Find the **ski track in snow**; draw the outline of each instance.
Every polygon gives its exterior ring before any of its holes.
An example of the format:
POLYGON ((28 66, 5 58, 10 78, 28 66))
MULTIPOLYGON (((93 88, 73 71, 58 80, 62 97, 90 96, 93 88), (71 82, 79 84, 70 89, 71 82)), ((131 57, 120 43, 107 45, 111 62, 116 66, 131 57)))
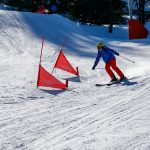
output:
MULTIPOLYGON (((84 57, 80 59, 76 56, 67 56, 72 60, 74 65, 79 65, 80 78, 76 77, 71 78, 69 73, 65 75, 70 77, 69 85, 69 89, 65 91, 51 89, 46 91, 44 90, 36 89, 36 76, 37 76, 41 42, 35 35, 24 21, 23 15, 30 15, 14 12, 4 11, 0 11, 1 28, 0 31, 0 39, 2 42, 2 53, 0 54, 2 57, 0 74, 1 78, 0 95, 0 150, 84 150, 150 150, 150 100, 150 79, 149 70, 145 69, 143 74, 141 74, 134 78, 132 70, 131 73, 131 78, 130 83, 109 86, 99 87, 94 86, 94 83, 108 81, 105 71, 101 68, 94 71, 91 70, 90 62, 93 62, 93 58, 88 59, 90 63, 84 57)), ((44 60, 43 65, 48 68, 54 64, 55 59, 47 60, 48 56, 44 55, 44 60)), ((130 69, 134 66, 127 62, 123 65, 120 60, 118 60, 125 71, 127 67, 130 69)), ((65 73, 60 74, 60 71, 55 71, 54 74, 59 77, 63 76, 65 73)), ((56 57, 59 53, 50 51, 50 55, 56 57)), ((45 41, 45 49, 52 48, 45 41)), ((123 42, 119 41, 120 43, 119 47, 123 49, 123 42)), ((134 48, 138 47, 138 43, 134 43, 134 48)), ((138 60, 138 54, 135 59, 138 60)), ((145 48, 149 49, 149 45, 145 48)), ((149 59, 145 60, 149 63, 149 59)), ((150 55, 147 51, 147 55, 150 55)), ((139 69, 141 66, 137 66, 139 69)))

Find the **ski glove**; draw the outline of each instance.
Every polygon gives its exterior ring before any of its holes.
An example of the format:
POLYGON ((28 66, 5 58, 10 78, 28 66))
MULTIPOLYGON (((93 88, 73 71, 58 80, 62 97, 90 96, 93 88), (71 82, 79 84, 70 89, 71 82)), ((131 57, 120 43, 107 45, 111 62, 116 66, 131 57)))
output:
POLYGON ((116 52, 116 55, 119 56, 119 54, 120 53, 116 52))
POLYGON ((93 65, 92 70, 95 70, 95 67, 93 65))

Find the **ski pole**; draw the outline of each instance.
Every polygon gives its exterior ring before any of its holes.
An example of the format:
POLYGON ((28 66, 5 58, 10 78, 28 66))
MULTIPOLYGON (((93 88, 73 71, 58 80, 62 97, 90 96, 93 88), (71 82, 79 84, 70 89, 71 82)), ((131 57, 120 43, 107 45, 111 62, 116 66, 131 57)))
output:
POLYGON ((118 55, 121 57, 133 63, 135 63, 135 62, 121 55, 118 55))

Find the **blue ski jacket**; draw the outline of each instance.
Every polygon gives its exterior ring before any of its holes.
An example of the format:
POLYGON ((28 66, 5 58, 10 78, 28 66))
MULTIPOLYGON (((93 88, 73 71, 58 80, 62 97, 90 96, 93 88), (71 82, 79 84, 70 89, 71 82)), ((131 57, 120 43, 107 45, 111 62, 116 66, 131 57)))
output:
POLYGON ((93 68, 95 68, 99 62, 101 57, 102 57, 102 58, 105 63, 110 61, 111 60, 115 58, 114 54, 115 55, 119 55, 119 53, 115 51, 114 50, 107 47, 105 47, 101 50, 99 50, 94 64, 93 68))

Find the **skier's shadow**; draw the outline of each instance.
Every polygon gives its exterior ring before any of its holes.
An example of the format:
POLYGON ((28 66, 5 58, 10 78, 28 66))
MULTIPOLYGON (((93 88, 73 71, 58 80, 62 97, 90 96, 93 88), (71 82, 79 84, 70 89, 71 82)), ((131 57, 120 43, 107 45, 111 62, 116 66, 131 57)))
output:
POLYGON ((38 89, 46 93, 56 96, 59 94, 60 94, 66 91, 67 90, 56 90, 44 89, 38 89))
POLYGON ((137 82, 132 82, 128 80, 124 81, 120 84, 128 86, 134 85, 139 83, 137 82))

